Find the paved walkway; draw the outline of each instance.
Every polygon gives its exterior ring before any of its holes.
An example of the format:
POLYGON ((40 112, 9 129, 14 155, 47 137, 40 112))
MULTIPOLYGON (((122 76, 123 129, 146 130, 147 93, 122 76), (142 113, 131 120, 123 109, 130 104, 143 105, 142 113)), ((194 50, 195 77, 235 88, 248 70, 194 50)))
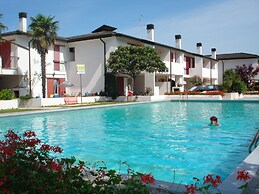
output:
POLYGON ((257 171, 254 178, 249 182, 247 191, 249 192, 247 193, 255 194, 259 194, 259 170, 257 170, 257 171))

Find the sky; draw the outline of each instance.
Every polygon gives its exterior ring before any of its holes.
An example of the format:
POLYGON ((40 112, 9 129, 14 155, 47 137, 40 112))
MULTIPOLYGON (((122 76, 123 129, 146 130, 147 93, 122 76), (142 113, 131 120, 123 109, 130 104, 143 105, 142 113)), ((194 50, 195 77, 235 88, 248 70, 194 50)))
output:
POLYGON ((196 43, 201 42, 203 47, 203 54, 211 54, 211 48, 216 48, 218 54, 229 53, 237 53, 241 52, 255 54, 259 55, 259 0, 158 0, 0 0, 0 13, 4 15, 0 20, 9 29, 3 32, 16 31, 19 27, 19 21, 18 12, 26 12, 28 15, 28 24, 30 24, 30 17, 35 17, 38 13, 48 16, 55 16, 54 21, 59 21, 59 26, 58 35, 64 37, 87 34, 104 24, 117 28, 116 32, 140 38, 146 39, 147 35, 146 30, 146 24, 154 24, 155 30, 155 42, 160 43, 175 47, 175 35, 181 34, 182 38, 182 49, 192 52, 197 52, 196 43))

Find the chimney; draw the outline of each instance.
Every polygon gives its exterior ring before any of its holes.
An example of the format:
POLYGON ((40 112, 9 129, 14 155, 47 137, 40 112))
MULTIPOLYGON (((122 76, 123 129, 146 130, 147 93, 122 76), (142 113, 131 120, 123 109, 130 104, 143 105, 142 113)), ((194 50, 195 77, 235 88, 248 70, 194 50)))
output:
POLYGON ((203 55, 202 54, 202 43, 198 43, 196 44, 197 48, 197 54, 203 55))
POLYGON ((214 59, 216 59, 216 48, 212 48, 211 51, 211 57, 214 59))
POLYGON ((152 24, 148 24, 147 27, 147 39, 151 41, 154 41, 154 25, 152 24))
POLYGON ((181 35, 179 34, 180 35, 175 35, 176 48, 181 49, 181 35))
POLYGON ((20 12, 19 15, 19 30, 23 32, 27 32, 27 13, 24 12, 20 12))

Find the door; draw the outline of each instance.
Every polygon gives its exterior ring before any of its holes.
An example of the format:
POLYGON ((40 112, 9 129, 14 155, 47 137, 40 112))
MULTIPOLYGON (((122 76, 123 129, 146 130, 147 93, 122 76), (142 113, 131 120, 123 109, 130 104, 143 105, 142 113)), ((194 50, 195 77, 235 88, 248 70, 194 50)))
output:
POLYGON ((66 90, 65 87, 60 87, 59 85, 65 81, 65 79, 63 78, 48 78, 47 81, 47 96, 50 97, 52 93, 53 94, 58 94, 59 96, 63 96, 63 94, 64 94, 66 90))
POLYGON ((10 69, 11 65, 11 43, 6 41, 4 42, 0 42, 0 55, 2 58, 2 68, 9 69, 10 69))
POLYGON ((124 78, 122 77, 117 77, 117 87, 118 95, 120 96, 124 96, 124 78))
POLYGON ((186 75, 189 75, 190 61, 190 57, 186 57, 186 75))

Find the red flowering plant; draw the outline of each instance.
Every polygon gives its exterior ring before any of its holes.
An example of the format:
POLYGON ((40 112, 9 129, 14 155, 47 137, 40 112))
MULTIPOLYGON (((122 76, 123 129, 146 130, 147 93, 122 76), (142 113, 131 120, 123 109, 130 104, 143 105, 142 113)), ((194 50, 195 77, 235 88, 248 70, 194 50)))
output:
POLYGON ((52 153, 61 153, 62 149, 57 146, 51 146, 47 144, 41 144, 41 141, 37 138, 35 133, 31 131, 26 131, 21 137, 10 129, 5 136, 5 140, 0 141, 0 193, 10 194, 11 193, 149 193, 147 185, 142 183, 145 181, 152 184, 154 180, 150 174, 146 175, 129 171, 127 178, 124 178, 121 174, 117 173, 113 170, 108 170, 104 167, 93 170, 86 166, 86 164, 82 161, 77 162, 74 157, 68 158, 63 158, 59 159, 54 157, 52 153))
POLYGON ((196 192, 197 186, 192 184, 190 185, 185 185, 186 190, 185 193, 186 194, 196 194, 196 192))
POLYGON ((210 187, 212 187, 217 190, 217 193, 221 193, 218 189, 217 187, 222 183, 221 178, 220 176, 211 174, 209 174, 203 178, 203 182, 200 181, 200 179, 194 177, 195 182, 194 184, 186 185, 185 184, 186 191, 185 189, 185 194, 196 194, 196 190, 197 191, 200 193, 206 193, 206 194, 210 193, 210 187))
POLYGON ((239 189, 246 190, 247 187, 248 189, 248 182, 246 181, 250 180, 249 172, 248 172, 244 170, 240 170, 242 171, 238 171, 237 174, 237 180, 244 181, 244 184, 239 187, 239 189))
MULTIPOLYGON (((195 181, 196 179, 195 184, 187 185, 185 186, 186 190, 185 189, 185 194, 196 194, 196 191, 200 193, 204 193, 208 194, 210 193, 210 189, 211 187, 215 189, 216 189, 216 193, 220 194, 221 193, 219 189, 218 190, 218 186, 222 183, 221 178, 220 176, 211 174, 209 174, 203 178, 203 183, 197 178, 193 178, 195 181)), ((246 190, 248 187, 248 182, 246 181, 250 180, 250 177, 248 172, 244 170, 242 170, 237 172, 237 180, 243 181, 246 183, 241 186, 238 188, 243 190, 248 193, 250 193, 246 190)), ((214 191, 213 193, 215 193, 214 191)))

